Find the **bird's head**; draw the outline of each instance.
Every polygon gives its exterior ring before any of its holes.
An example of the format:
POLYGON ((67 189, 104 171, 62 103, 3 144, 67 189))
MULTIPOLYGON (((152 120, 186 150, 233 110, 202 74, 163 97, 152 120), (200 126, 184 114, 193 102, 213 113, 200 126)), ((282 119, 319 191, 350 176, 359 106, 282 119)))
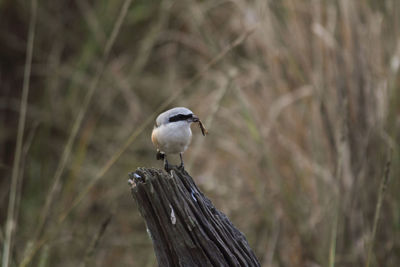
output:
POLYGON ((189 125, 194 122, 195 123, 199 123, 199 125, 202 131, 202 132, 204 136, 207 132, 204 127, 199 118, 190 110, 184 107, 177 107, 166 111, 162 113, 157 117, 156 122, 156 127, 158 127, 162 125, 166 125, 170 123, 186 123, 189 125))

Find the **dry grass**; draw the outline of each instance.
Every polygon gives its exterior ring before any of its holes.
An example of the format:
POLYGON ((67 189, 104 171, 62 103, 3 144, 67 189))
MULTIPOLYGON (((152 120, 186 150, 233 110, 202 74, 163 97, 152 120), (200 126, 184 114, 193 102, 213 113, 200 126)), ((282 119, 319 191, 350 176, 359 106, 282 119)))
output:
POLYGON ((244 233, 264 266, 400 266, 400 184, 399 180, 400 100, 400 4, 396 0, 349 1, 293 0, 271 1, 111 1, 91 2, 39 1, 25 127, 18 132, 18 117, 25 113, 20 108, 23 71, 29 65, 25 63, 30 9, 23 1, 0 2, 0 129, 0 178, 1 243, 10 245, 10 266, 156 266, 152 246, 129 192, 126 174, 140 166, 160 166, 149 138, 154 118, 158 112, 172 106, 188 106, 205 121, 210 134, 204 139, 197 128, 193 128, 195 135, 192 146, 185 155, 186 166, 199 185, 213 201, 244 233), (23 181, 20 198, 16 195, 14 215, 16 221, 13 242, 8 241, 6 223, 10 193, 19 191, 11 182, 13 164, 17 165, 23 181), (381 187, 388 147, 393 151, 388 186, 384 195, 381 187), (18 147, 20 157, 14 153, 17 139, 24 134, 18 147))
POLYGON ((18 209, 17 206, 17 202, 20 198, 21 190, 19 178, 21 171, 21 158, 26 117, 27 105, 29 91, 32 62, 33 45, 34 41, 37 9, 37 1, 33 0, 31 3, 31 14, 29 24, 29 34, 26 51, 26 58, 24 70, 24 75, 21 100, 19 115, 16 143, 11 178, 9 196, 7 211, 7 217, 5 225, 5 237, 3 242, 2 266, 10 266, 10 258, 11 248, 13 244, 13 235, 14 235, 18 209))

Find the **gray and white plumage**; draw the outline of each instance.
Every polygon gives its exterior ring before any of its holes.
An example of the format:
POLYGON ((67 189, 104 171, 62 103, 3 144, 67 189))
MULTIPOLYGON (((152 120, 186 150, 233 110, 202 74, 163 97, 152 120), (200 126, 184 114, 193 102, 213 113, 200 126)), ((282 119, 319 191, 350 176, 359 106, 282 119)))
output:
POLYGON ((166 155, 171 154, 180 154, 181 160, 181 167, 183 167, 182 153, 186 151, 191 142, 192 136, 192 132, 190 127, 193 122, 198 122, 204 135, 204 127, 198 117, 190 110, 184 107, 176 107, 162 113, 157 117, 155 126, 154 126, 152 134, 152 142, 158 150, 157 158, 164 158, 165 162, 165 168, 168 169, 168 163, 166 160, 166 155))
POLYGON ((155 126, 152 133, 152 140, 154 145, 162 152, 168 154, 174 154, 183 153, 187 148, 191 142, 192 134, 190 127, 191 123, 198 117, 193 117, 194 115, 192 111, 186 108, 182 107, 178 107, 166 111, 162 113, 157 117, 155 126), (179 121, 169 121, 172 119, 182 114, 184 119, 187 115, 187 119, 177 120, 179 121), (189 116, 192 115, 192 118, 189 116))

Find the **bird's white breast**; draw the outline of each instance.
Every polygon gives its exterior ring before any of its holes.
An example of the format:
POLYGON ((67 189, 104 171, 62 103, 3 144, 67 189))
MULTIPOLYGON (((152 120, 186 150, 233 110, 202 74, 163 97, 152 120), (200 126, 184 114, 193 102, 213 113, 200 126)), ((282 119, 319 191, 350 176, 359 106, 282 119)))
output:
POLYGON ((153 130, 156 137, 158 146, 161 151, 170 154, 174 154, 184 152, 187 148, 191 142, 192 134, 190 127, 190 123, 184 121, 180 121, 182 122, 177 122, 165 124, 161 125, 153 130))

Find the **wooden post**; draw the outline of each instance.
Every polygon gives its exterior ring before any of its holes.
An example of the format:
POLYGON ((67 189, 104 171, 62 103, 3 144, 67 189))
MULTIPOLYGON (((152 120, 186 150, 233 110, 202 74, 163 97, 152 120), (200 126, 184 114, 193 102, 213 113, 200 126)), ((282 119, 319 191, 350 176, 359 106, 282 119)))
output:
POLYGON ((187 172, 174 167, 169 174, 157 169, 138 168, 135 172, 129 175, 132 195, 136 201, 140 212, 145 220, 148 232, 153 242, 154 248, 159 266, 168 266, 172 267, 185 266, 191 267, 198 266, 260 266, 245 237, 229 220, 226 215, 216 209, 211 202, 197 187, 192 178, 187 172))

